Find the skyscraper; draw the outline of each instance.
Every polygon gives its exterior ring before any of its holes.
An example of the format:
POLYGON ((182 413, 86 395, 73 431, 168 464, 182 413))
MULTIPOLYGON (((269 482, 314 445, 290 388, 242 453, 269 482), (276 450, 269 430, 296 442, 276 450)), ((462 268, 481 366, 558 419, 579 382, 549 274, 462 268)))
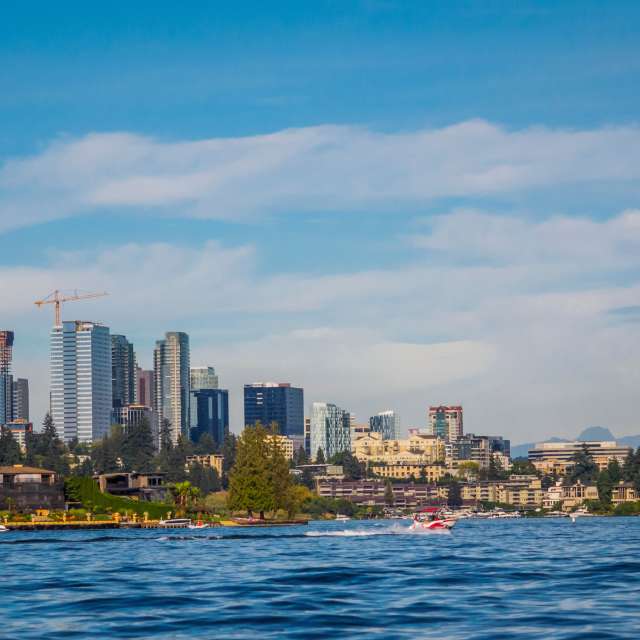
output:
POLYGON ((112 397, 113 409, 136 403, 137 390, 136 385, 136 368, 135 355, 132 342, 131 344, 124 335, 112 335, 111 340, 112 362, 112 397))
POLYGON ((223 389, 191 389, 190 408, 191 440, 197 443, 205 433, 210 435, 218 447, 222 446, 225 437, 229 430, 229 412, 228 391, 223 389))
POLYGON ((190 418, 189 402, 190 398, 190 365, 189 338, 187 334, 182 332, 167 332, 164 339, 157 341, 154 353, 154 380, 155 388, 154 397, 157 428, 161 427, 164 420, 168 420, 171 424, 171 437, 174 444, 178 441, 180 434, 189 438, 190 418))
POLYGON ((273 422, 277 423, 279 434, 287 436, 294 435, 304 436, 304 411, 303 388, 292 387, 289 383, 277 383, 270 382, 264 383, 245 384, 244 389, 244 425, 250 425, 260 421, 263 425, 268 426, 273 422))
POLYGON ((431 435, 438 436, 449 441, 454 441, 463 436, 463 410, 462 406, 444 406, 430 406, 428 416, 428 428, 431 435))
POLYGON ((109 430, 112 404, 111 355, 111 343, 108 327, 94 322, 78 321, 64 321, 61 325, 53 327, 51 333, 51 415, 60 436, 67 442, 75 438, 82 442, 91 442, 106 436, 109 430))
POLYGON ((144 370, 138 366, 137 371, 137 400, 139 404, 152 408, 155 406, 154 399, 154 372, 151 370, 144 370))
POLYGON ((190 379, 190 384, 191 390, 208 389, 217 389, 219 386, 219 379, 215 372, 215 367, 204 366, 202 367, 197 367, 191 368, 190 379))
POLYGON ((28 379, 23 378, 19 378, 13 381, 13 390, 12 394, 13 398, 13 420, 23 420, 29 423, 29 388, 28 379))
POLYGON ((350 433, 350 413, 333 404, 316 402, 312 405, 310 432, 310 440, 311 456, 315 458, 319 449, 322 451, 326 460, 338 453, 351 450, 350 433))
POLYGON ((370 431, 382 434, 382 438, 385 440, 393 440, 399 438, 400 434, 400 418, 394 411, 390 410, 376 414, 369 419, 369 423, 370 431))
POLYGON ((13 414, 13 379, 11 374, 12 352, 14 341, 14 331, 2 330, 0 333, 0 425, 6 424, 12 420, 13 414))

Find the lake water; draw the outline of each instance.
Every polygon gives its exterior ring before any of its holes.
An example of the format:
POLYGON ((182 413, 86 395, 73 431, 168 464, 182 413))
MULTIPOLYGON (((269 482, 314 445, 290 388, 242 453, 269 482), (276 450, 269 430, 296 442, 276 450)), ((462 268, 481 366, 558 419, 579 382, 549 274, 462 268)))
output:
POLYGON ((313 523, 309 526, 252 530, 236 528, 195 531, 12 532, 0 534, 0 637, 4 639, 55 638, 482 638, 637 638, 640 634, 640 518, 585 518, 573 524, 567 519, 492 521, 461 521, 451 534, 407 533, 408 521, 313 523))

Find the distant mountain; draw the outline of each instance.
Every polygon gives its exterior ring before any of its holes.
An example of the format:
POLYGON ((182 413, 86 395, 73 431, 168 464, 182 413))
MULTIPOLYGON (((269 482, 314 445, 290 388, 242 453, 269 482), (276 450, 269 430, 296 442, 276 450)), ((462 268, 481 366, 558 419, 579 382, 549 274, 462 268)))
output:
POLYGON ((584 429, 577 438, 578 441, 614 441, 616 439, 609 429, 599 426, 592 426, 584 429))
MULTIPOLYGON (((576 439, 579 441, 615 441, 622 446, 629 446, 635 449, 640 447, 640 435, 626 436, 616 438, 607 427, 593 426, 584 429, 576 439)), ((536 443, 524 443, 511 447, 511 458, 524 458, 528 457, 528 451, 535 446, 536 443)), ((549 442, 568 442, 569 440, 562 438, 552 437, 542 441, 549 442)), ((536 442, 541 442, 541 439, 536 442)))

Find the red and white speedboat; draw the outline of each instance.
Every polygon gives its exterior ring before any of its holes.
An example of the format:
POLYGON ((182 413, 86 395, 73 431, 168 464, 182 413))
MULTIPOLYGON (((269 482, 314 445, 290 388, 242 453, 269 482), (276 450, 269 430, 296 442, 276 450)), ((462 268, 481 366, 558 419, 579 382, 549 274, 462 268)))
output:
POLYGON ((415 514, 410 529, 415 531, 428 530, 451 530, 457 521, 452 518, 444 516, 443 511, 440 507, 428 507, 423 509, 415 514))

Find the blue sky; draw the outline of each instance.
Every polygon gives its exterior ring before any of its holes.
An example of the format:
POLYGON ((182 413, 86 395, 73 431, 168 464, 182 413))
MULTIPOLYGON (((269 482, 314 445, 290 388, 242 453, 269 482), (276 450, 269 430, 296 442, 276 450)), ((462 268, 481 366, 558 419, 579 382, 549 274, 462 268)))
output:
POLYGON ((241 384, 258 378, 284 378, 306 386, 306 400, 335 401, 362 418, 390 407, 399 411, 405 426, 422 426, 428 403, 464 402, 468 430, 502 432, 519 441, 573 433, 598 422, 621 434, 639 430, 634 399, 638 386, 639 196, 640 6, 633 2, 404 2, 365 0, 358 2, 111 3, 104 5, 34 3, 1 8, 0 37, 0 290, 7 303, 0 322, 17 331, 16 371, 32 378, 34 418, 39 420, 47 400, 47 320, 30 302, 54 288, 109 289, 110 298, 69 308, 69 313, 102 321, 135 339, 142 364, 150 365, 153 340, 169 329, 191 333, 194 363, 214 364, 232 393, 235 429, 241 426, 241 384))

